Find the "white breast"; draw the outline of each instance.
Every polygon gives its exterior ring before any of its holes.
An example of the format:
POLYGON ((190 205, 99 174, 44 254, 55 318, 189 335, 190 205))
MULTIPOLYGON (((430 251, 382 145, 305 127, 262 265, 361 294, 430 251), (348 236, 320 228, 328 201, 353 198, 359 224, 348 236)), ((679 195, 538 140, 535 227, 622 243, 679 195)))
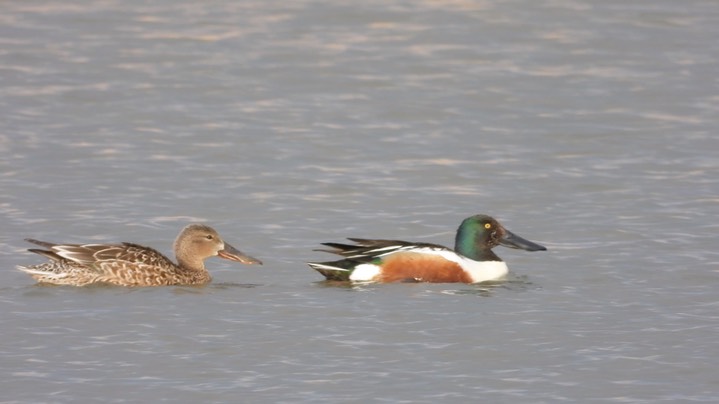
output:
POLYGON ((460 265, 469 273, 473 283, 485 282, 486 281, 503 279, 508 274, 508 268, 505 262, 501 261, 474 261, 469 259, 465 259, 465 263, 460 265))
POLYGON ((423 249, 423 252, 437 254, 448 260, 459 264, 470 276, 472 283, 476 283, 494 280, 498 280, 504 278, 508 272, 508 268, 505 262, 501 261, 477 261, 461 256, 450 250, 441 250, 423 249))

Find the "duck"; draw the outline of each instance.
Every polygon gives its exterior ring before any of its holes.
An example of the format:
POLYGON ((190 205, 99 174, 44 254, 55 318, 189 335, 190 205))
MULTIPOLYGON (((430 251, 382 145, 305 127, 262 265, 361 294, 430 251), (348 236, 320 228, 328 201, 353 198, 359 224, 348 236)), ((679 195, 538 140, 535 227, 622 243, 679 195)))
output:
POLYGON ((464 219, 456 232, 454 249, 431 243, 419 243, 396 240, 378 239, 348 238, 353 244, 328 242, 321 244, 331 248, 315 250, 337 254, 345 258, 329 262, 312 262, 306 263, 325 277, 327 281, 388 283, 395 282, 463 283, 471 284, 504 279, 508 273, 508 265, 491 250, 498 245, 529 251, 547 251, 546 247, 523 238, 509 231, 495 219, 485 214, 478 214, 464 219))
POLYGON ((244 264, 262 264, 261 260, 245 254, 224 241, 215 229, 204 224, 189 224, 182 229, 174 242, 173 247, 177 262, 176 264, 155 249, 137 244, 125 242, 114 244, 59 244, 31 239, 25 241, 41 247, 27 250, 50 259, 42 264, 27 266, 17 266, 19 270, 27 273, 39 283, 46 284, 80 286, 99 284, 136 287, 147 286, 192 285, 203 285, 209 283, 212 279, 204 264, 204 259, 215 256, 244 264))

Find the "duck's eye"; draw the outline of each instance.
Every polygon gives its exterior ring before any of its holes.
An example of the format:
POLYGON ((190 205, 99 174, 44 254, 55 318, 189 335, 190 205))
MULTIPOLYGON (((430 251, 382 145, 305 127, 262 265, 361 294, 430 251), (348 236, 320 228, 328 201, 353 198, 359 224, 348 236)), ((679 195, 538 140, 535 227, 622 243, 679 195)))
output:
POLYGON ((207 235, 206 238, 208 240, 213 240, 214 237, 211 235, 207 235))
POLYGON ((489 229, 493 227, 492 226, 490 223, 487 223, 484 225, 485 229, 489 229))

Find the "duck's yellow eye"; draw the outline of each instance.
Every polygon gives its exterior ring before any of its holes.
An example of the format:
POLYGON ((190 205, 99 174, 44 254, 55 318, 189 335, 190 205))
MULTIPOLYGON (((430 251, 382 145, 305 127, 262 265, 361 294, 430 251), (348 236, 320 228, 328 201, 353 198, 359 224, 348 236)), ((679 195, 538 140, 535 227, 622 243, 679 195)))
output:
POLYGON ((487 223, 484 225, 485 229, 489 229, 493 226, 489 223, 487 223))

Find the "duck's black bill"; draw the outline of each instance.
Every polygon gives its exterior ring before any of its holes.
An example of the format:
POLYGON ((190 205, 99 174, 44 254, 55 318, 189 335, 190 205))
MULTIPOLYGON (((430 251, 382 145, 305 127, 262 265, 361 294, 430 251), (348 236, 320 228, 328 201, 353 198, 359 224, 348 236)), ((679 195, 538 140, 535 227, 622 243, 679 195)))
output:
POLYGON ((522 249, 528 251, 543 251, 548 250, 543 246, 525 239, 510 232, 505 230, 506 232, 505 236, 499 241, 500 245, 511 248, 522 249))
POLYGON ((218 251, 218 256, 222 258, 243 263, 244 264, 257 264, 261 265, 263 263, 258 259, 253 257, 245 254, 227 243, 225 243, 223 250, 218 251))

